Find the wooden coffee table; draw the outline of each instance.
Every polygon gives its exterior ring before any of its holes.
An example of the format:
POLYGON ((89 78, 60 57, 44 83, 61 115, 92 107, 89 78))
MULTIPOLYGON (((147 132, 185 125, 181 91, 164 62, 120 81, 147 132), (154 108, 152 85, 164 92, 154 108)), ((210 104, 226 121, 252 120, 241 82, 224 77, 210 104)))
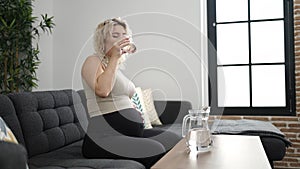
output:
POLYGON ((214 140, 213 146, 209 152, 200 153, 196 154, 187 154, 185 141, 183 138, 181 141, 153 166, 152 165, 151 169, 272 169, 269 163, 260 139, 259 136, 252 136, 230 135, 213 135, 213 142, 214 140))

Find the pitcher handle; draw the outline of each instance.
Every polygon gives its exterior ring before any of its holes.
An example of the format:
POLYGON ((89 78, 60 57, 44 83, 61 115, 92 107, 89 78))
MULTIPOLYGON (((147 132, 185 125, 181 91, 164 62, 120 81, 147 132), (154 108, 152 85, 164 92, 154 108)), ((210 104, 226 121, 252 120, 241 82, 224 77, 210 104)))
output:
POLYGON ((191 118, 190 117, 189 115, 186 115, 183 120, 182 131, 182 137, 185 137, 187 132, 186 123, 187 125, 187 120, 191 118))

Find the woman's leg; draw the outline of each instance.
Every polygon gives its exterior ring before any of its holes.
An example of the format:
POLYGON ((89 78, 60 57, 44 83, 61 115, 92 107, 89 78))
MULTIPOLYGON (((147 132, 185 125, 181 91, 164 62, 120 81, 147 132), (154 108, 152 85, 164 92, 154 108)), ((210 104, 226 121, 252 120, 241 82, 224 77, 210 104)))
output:
POLYGON ((121 135, 123 135, 135 137, 142 137, 144 128, 143 121, 143 120, 140 114, 136 109, 130 108, 131 109, 127 109, 121 110, 117 112, 107 114, 103 116, 105 120, 109 125, 110 126, 121 135))
POLYGON ((83 147, 83 155, 87 158, 99 158, 122 159, 129 159, 137 161, 143 164, 147 168, 149 168, 165 154, 165 150, 164 146, 160 143, 154 140, 146 138, 142 138, 123 136, 114 136, 102 138, 98 138, 92 137, 92 138, 87 135, 84 140, 83 147))
POLYGON ((143 121, 139 112, 134 109, 127 109, 119 111, 118 111, 103 115, 96 116, 89 119, 89 122, 87 132, 90 135, 94 135, 98 137, 102 137, 113 136, 123 135, 137 137, 142 137, 144 128, 143 125, 143 121))
POLYGON ((143 137, 146 138, 152 139, 157 141, 161 143, 167 151, 174 147, 174 146, 183 138, 172 132, 163 130, 162 129, 158 129, 152 128, 154 129, 145 129, 143 133, 143 137))
POLYGON ((89 122, 88 131, 84 139, 83 147, 82 152, 85 157, 90 158, 101 158, 124 159, 131 159, 140 162, 146 166, 146 168, 150 168, 158 159, 160 159, 165 152, 166 151, 164 147, 161 143, 151 139, 146 138, 142 138, 144 129, 143 126, 142 119, 138 111, 134 109, 126 109, 118 112, 114 112, 103 116, 98 116, 91 118, 89 122))

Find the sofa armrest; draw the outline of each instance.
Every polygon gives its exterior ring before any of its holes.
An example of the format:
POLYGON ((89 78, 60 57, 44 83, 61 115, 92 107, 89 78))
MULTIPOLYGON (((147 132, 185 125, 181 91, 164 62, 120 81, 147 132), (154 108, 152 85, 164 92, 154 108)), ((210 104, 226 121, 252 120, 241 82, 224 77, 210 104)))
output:
POLYGON ((26 169, 27 159, 27 154, 25 149, 22 145, 18 144, 1 141, 0 142, 0 151, 1 149, 0 158, 0 168, 3 169, 26 169))
POLYGON ((156 110, 162 123, 165 124, 182 123, 183 118, 187 113, 188 115, 188 110, 192 108, 191 102, 187 101, 171 101, 155 100, 154 103, 156 110))

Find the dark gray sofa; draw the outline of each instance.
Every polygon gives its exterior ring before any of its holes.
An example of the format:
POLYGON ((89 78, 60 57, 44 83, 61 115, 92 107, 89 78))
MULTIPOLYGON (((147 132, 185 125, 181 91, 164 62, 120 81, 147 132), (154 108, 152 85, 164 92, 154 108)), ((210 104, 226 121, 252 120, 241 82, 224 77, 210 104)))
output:
POLYGON ((0 116, 5 120, 7 124, 12 130, 20 144, 26 147, 28 155, 28 162, 30 169, 42 168, 43 169, 87 169, 118 168, 127 169, 144 169, 144 166, 134 161, 126 160, 98 159, 86 159, 82 156, 81 151, 82 140, 85 134, 84 129, 87 124, 87 119, 83 120, 86 115, 85 109, 82 104, 79 95, 75 92, 71 90, 63 90, 61 91, 54 91, 32 92, 19 93, 9 94, 8 96, 0 95, 0 116), (79 115, 83 123, 79 123, 77 114, 79 115))
MULTIPOLYGON (((7 95, 0 95, 0 116, 4 119, 15 135, 20 144, 17 147, 16 153, 11 156, 0 156, 0 169, 7 169, 3 167, 8 161, 4 158, 15 158, 25 161, 26 154, 22 146, 26 148, 29 167, 32 169, 104 169, 108 168, 113 169, 144 169, 143 165, 137 162, 130 160, 96 159, 87 159, 82 156, 81 151, 82 142, 88 122, 88 116, 86 112, 86 104, 83 90, 77 92, 70 90, 57 90, 55 91, 27 92, 21 93, 15 93, 7 95), (16 154, 20 154, 19 158, 16 154)), ((155 101, 155 106, 162 122, 165 125, 156 127, 175 132, 179 135, 181 134, 181 124, 183 116, 186 115, 191 106, 190 102, 184 101, 155 101)), ((281 160, 285 154, 285 145, 282 140, 274 138, 263 137, 262 142, 270 162, 272 164, 274 160, 281 160)), ((5 144, 0 144, 0 149, 3 150, 2 146, 7 146, 6 142, 5 144)), ((22 169, 23 166, 18 168, 22 169)))
MULTIPOLYGON (((72 90, 59 90, 55 91, 28 92, 20 93, 14 93, 7 95, 0 95, 0 115, 11 129, 15 135, 20 145, 16 146, 17 152, 23 152, 22 157, 27 155, 21 150, 22 145, 27 150, 28 162, 30 169, 91 169, 102 169, 107 168, 114 169, 144 169, 143 165, 135 161, 129 160, 97 159, 87 159, 82 156, 81 149, 83 139, 88 122, 88 117, 86 111, 85 97, 83 91, 76 92, 72 90), (82 103, 80 96, 85 100, 82 103)), ((178 110, 185 112, 191 107, 190 102, 171 101, 169 105, 163 104, 163 102, 156 102, 161 106, 167 106, 165 110, 172 110, 171 118, 163 118, 162 121, 166 123, 175 121, 178 113, 180 114, 178 110), (174 106, 176 111, 169 107, 175 104, 179 106, 174 106)), ((3 157, 0 161, 4 166, 6 158, 18 158, 10 156, 8 157, 3 157)), ((3 150, 1 146, 7 146, 0 144, 0 149, 3 150)), ((17 169, 22 169, 22 165, 17 169)), ((0 169, 6 169, 5 166, 0 169)))

